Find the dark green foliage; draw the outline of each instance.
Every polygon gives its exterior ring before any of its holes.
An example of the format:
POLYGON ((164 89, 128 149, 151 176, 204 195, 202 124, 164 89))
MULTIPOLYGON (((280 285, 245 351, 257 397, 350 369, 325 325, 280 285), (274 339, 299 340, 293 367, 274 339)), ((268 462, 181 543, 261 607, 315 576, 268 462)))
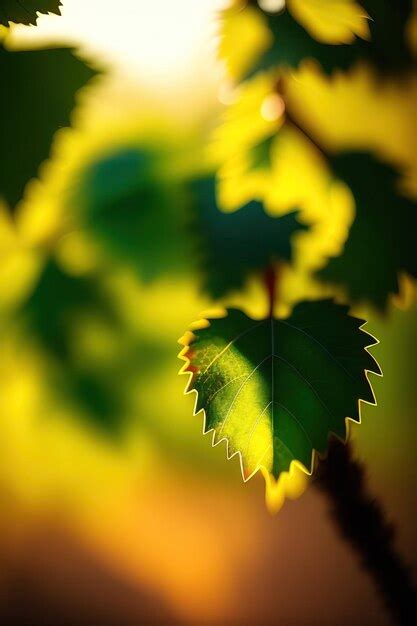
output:
POLYGON ((187 253, 188 241, 186 237, 186 199, 183 192, 177 184, 164 183, 158 170, 157 157, 153 153, 137 149, 125 149, 113 153, 91 166, 84 174, 75 198, 70 199, 78 213, 87 232, 91 232, 96 239, 114 259, 127 263, 134 267, 145 281, 151 281, 167 273, 183 273, 188 269, 189 257, 187 253))
POLYGON ((353 301, 368 301, 380 309, 384 309, 390 294, 399 294, 398 276, 400 272, 405 272, 417 278, 417 259, 416 244, 417 222, 417 207, 415 203, 401 195, 397 188, 398 176, 394 169, 366 153, 345 153, 331 159, 331 165, 335 174, 349 186, 354 196, 356 204, 356 216, 343 252, 341 256, 331 259, 329 263, 318 275, 320 279, 331 283, 343 285, 353 301))
POLYGON ((372 337, 359 328, 364 322, 348 315, 348 307, 337 305, 329 300, 298 303, 289 318, 284 320, 271 318, 259 321, 253 320, 238 310, 229 310, 227 317, 209 320, 210 326, 196 331, 183 357, 189 360, 187 371, 192 372, 191 388, 198 392, 196 411, 204 409, 206 414, 205 431, 215 430, 214 442, 227 436, 230 455, 239 450, 243 456, 243 465, 247 466, 246 454, 251 460, 251 472, 260 464, 268 447, 268 440, 272 442, 272 472, 275 477, 288 470, 293 460, 299 460, 310 470, 313 449, 323 453, 327 449, 329 433, 334 433, 344 439, 346 435, 346 416, 355 421, 360 421, 359 398, 373 404, 374 396, 365 371, 381 374, 379 367, 366 348, 375 343, 372 337))
POLYGON ((288 10, 278 14, 265 14, 268 25, 274 36, 274 43, 250 70, 249 77, 259 71, 279 66, 297 68, 304 59, 316 59, 326 73, 330 74, 336 69, 346 70, 360 59, 368 59, 382 72, 395 71, 412 65, 412 57, 406 43, 406 28, 412 9, 412 0, 362 0, 361 4, 371 18, 369 23, 371 38, 367 41, 358 38, 351 44, 332 45, 319 42, 304 29, 292 16, 288 10))
POLYGON ((103 377, 101 372, 87 368, 75 358, 72 352, 74 330, 80 322, 79 316, 85 313, 96 316, 110 324, 117 324, 116 316, 104 294, 101 292, 96 279, 70 277, 51 260, 46 265, 35 289, 22 311, 23 319, 33 335, 39 339, 54 364, 51 385, 55 393, 70 404, 74 404, 95 423, 105 430, 109 430, 113 433, 120 428, 119 418, 121 407, 121 396, 110 378, 103 377))
POLYGON ((296 212, 277 218, 266 214, 261 203, 255 200, 233 213, 224 213, 217 208, 214 178, 196 181, 193 185, 194 199, 194 227, 199 243, 199 253, 198 260, 204 277, 203 282, 204 289, 214 298, 218 298, 243 287, 247 279, 253 274, 264 272, 269 265, 275 261, 290 261, 292 256, 291 243, 292 236, 298 231, 306 230, 306 227, 298 222, 296 212))
POLYGON ((112 322, 114 318, 106 300, 98 288, 96 280, 87 278, 73 277, 63 272, 55 262, 49 261, 46 265, 35 289, 25 306, 25 316, 29 323, 33 334, 40 339, 46 348, 60 358, 67 358, 70 350, 71 339, 68 335, 68 330, 76 315, 83 311, 99 312, 112 322))
POLYGON ((355 46, 346 44, 338 45, 325 44, 317 41, 293 18, 288 10, 283 13, 278 15, 266 15, 268 26, 272 32, 274 39, 273 45, 263 55, 250 71, 248 77, 253 75, 259 71, 281 66, 292 68, 297 68, 303 60, 312 58, 318 61, 325 72, 330 73, 336 68, 347 69, 357 57, 355 46))
POLYGON ((8 26, 10 22, 25 24, 36 24, 37 18, 37 13, 51 13, 60 14, 61 0, 0 0, 0 25, 8 26))
POLYGON ((409 68, 413 63, 412 55, 407 45, 407 27, 413 8, 413 0, 360 0, 360 3, 367 12, 371 18, 369 23, 371 34, 371 38, 369 42, 357 40, 358 54, 366 57, 378 67, 381 72, 391 71, 396 72, 403 68, 409 68))
POLYGON ((37 175, 40 164, 48 157, 53 136, 58 129, 70 125, 70 114, 75 102, 75 94, 94 74, 93 70, 77 59, 69 49, 57 49, 13 52, 7 51, 0 45, 0 74, 4 87, 0 103, 0 161, 2 165, 0 169, 0 192, 12 209, 21 198, 26 183, 37 175))

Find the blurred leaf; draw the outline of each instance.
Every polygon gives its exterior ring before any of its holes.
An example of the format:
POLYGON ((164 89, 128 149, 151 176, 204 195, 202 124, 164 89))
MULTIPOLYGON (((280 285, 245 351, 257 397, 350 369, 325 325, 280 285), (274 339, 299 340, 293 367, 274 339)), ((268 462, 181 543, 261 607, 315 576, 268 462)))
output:
POLYGON ((294 16, 314 38, 325 43, 338 44, 344 43, 348 44, 353 42, 356 36, 366 39, 369 35, 369 27, 366 13, 360 3, 355 0, 331 0, 325 3, 321 0, 287 0, 287 7, 294 16))
POLYGON ((0 7, 0 25, 8 26, 10 22, 25 24, 36 24, 37 18, 37 13, 51 13, 60 14, 61 0, 1 0, 0 7))
POLYGON ((357 57, 356 47, 349 44, 334 45, 319 42, 306 31, 303 26, 286 10, 283 14, 275 15, 264 14, 269 28, 272 33, 274 43, 261 57, 251 69, 246 76, 252 76, 259 71, 281 66, 292 68, 297 68, 304 59, 314 59, 318 61, 325 72, 330 73, 336 68, 347 69, 357 57))
POLYGON ((165 182, 158 168, 157 155, 134 148, 116 152, 91 166, 84 175, 76 199, 70 199, 76 203, 83 225, 114 259, 124 262, 134 267, 145 281, 151 281, 165 274, 182 273, 188 270, 189 258, 187 254, 188 240, 186 236, 187 211, 184 194, 177 184, 165 182))
POLYGON ((314 449, 323 454, 327 449, 329 433, 333 433, 345 440, 347 433, 346 418, 360 422, 359 399, 374 404, 374 396, 366 372, 380 373, 379 367, 366 348, 375 343, 372 337, 360 329, 364 322, 348 315, 348 308, 324 300, 298 303, 288 319, 275 319, 253 320, 238 310, 229 310, 226 317, 201 321, 180 341, 185 347, 179 355, 185 362, 182 372, 189 373, 190 381, 187 390, 195 390, 197 394, 195 413, 205 410, 204 433, 214 430, 213 439, 214 446, 225 438, 228 448, 228 456, 240 453, 244 476, 248 478, 262 467, 276 479, 284 472, 288 472, 293 461, 301 463, 307 471, 311 473, 314 449))
POLYGON ((35 336, 40 339, 46 348, 61 359, 68 356, 70 340, 67 332, 69 323, 74 319, 76 314, 84 310, 98 310, 110 320, 114 320, 114 316, 108 303, 105 299, 94 279, 79 277, 73 277, 63 272, 55 262, 49 261, 44 268, 39 281, 28 301, 23 308, 23 312, 35 336))
POLYGON ((367 57, 383 72, 392 71, 413 65, 413 59, 407 41, 407 27, 413 11, 413 0, 377 0, 361 0, 361 3, 371 18, 370 25, 371 36, 369 42, 358 42, 360 53, 367 57))
POLYGON ((70 49, 57 49, 26 51, 6 51, 0 44, 0 75, 6 88, 0 101, 0 160, 2 164, 0 171, 0 193, 13 208, 21 198, 26 184, 31 178, 36 177, 40 165, 48 156, 53 135, 60 128, 70 124, 70 114, 75 102, 75 94, 95 73, 73 55, 70 49))
POLYGON ((193 185, 195 218, 194 226, 198 247, 197 257, 204 277, 203 284, 206 291, 215 299, 220 298, 235 290, 241 289, 251 275, 265 271, 268 266, 275 261, 290 261, 292 256, 291 239, 296 232, 308 228, 297 221, 297 211, 278 218, 266 214, 261 203, 254 200, 233 213, 225 213, 219 210, 216 202, 215 183, 214 179, 197 180, 193 185))
POLYGON ((30 330, 30 334, 38 340, 53 360, 53 367, 50 383, 54 393, 68 404, 78 406, 77 415, 82 408, 81 415, 85 416, 106 431, 114 434, 120 430, 120 414, 123 406, 122 395, 111 377, 105 377, 99 368, 91 368, 74 358, 74 330, 80 323, 80 314, 95 315, 111 324, 118 324, 110 304, 100 290, 97 280, 86 278, 72 277, 64 273, 52 260, 46 264, 37 286, 22 311, 23 317, 30 330))
POLYGON ((383 72, 399 69, 412 63, 412 58, 406 42, 406 30, 412 9, 412 0, 401 0, 397 3, 390 0, 364 0, 360 3, 371 18, 369 22, 370 36, 369 40, 357 39, 354 43, 334 45, 317 41, 288 11, 277 15, 265 13, 265 18, 274 40, 273 45, 263 53, 247 75, 250 76, 260 70, 264 70, 279 66, 297 68, 304 59, 316 59, 326 73, 331 73, 336 69, 347 69, 360 58, 367 58, 383 72))
POLYGON ((417 208, 416 203, 401 195, 397 188, 398 176, 395 170, 366 153, 345 153, 331 159, 331 164, 336 175, 350 187, 356 202, 356 216, 343 252, 341 256, 331 259, 328 265, 318 273, 319 278, 326 282, 344 285, 353 301, 368 301, 380 309, 385 308, 389 295, 399 293, 398 274, 404 271, 417 278, 417 258, 415 240, 417 229, 417 208))

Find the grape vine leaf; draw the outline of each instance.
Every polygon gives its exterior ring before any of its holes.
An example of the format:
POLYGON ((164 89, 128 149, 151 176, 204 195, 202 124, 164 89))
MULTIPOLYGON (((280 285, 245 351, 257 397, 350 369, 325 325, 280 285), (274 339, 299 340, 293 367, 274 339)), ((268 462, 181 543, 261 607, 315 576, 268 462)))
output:
POLYGON ((57 358, 66 359, 71 352, 71 339, 66 332, 69 325, 78 313, 84 310, 99 311, 101 316, 113 321, 111 309, 99 289, 95 281, 88 277, 77 277, 71 276, 64 272, 55 261, 49 260, 46 264, 32 293, 21 309, 32 332, 42 343, 45 348, 57 358))
POLYGON ((119 415, 122 402, 115 376, 105 380, 98 369, 93 369, 80 362, 73 354, 74 331, 83 315, 95 316, 113 327, 117 325, 116 315, 108 299, 100 288, 98 281, 88 277, 73 277, 62 271, 55 261, 48 260, 32 293, 19 312, 20 317, 31 336, 35 337, 47 355, 50 363, 53 364, 51 386, 55 395, 65 402, 76 403, 82 414, 107 434, 116 435, 120 429, 119 415))
POLYGON ((239 454, 243 476, 246 481, 260 469, 265 470, 277 480, 296 463, 308 473, 313 472, 314 452, 325 453, 331 432, 343 440, 347 438, 347 419, 360 423, 360 401, 375 405, 375 398, 368 377, 369 371, 380 376, 382 371, 367 348, 378 342, 361 328, 365 321, 349 316, 347 307, 336 304, 330 300, 299 302, 288 319, 273 319, 253 320, 239 310, 229 309, 225 317, 201 320, 179 342, 184 346, 178 357, 185 362, 180 372, 190 377, 185 393, 196 392, 194 414, 204 411, 204 434, 213 431, 213 446, 226 439, 228 458, 239 454))
POLYGON ((404 272, 417 279, 417 256, 415 248, 415 235, 417 231, 417 208, 416 203, 400 194, 397 188, 397 173, 393 168, 379 161, 369 153, 343 153, 332 158, 330 163, 334 173, 350 187, 356 203, 356 216, 351 228, 343 253, 339 256, 331 259, 326 267, 318 272, 318 278, 324 282, 343 286, 353 301, 368 301, 379 309, 385 309, 390 294, 399 294, 398 274, 404 272))
POLYGON ((368 16, 360 3, 355 0, 329 0, 325 3, 320 0, 286 0, 286 7, 313 37, 319 41, 336 44, 346 43, 352 43, 356 37, 369 38, 369 31, 368 16))
POLYGON ((216 201, 215 181, 212 177, 194 181, 192 187, 194 195, 194 218, 193 227, 199 245, 197 257, 203 276, 203 288, 215 299, 223 297, 231 292, 242 288, 250 275, 261 272, 275 261, 290 261, 292 257, 292 238, 296 233, 307 230, 307 226, 298 222, 296 210, 281 217, 272 217, 265 213, 262 203, 253 200, 233 213, 225 213, 219 210, 216 201))
POLYGON ((18 23, 27 25, 32 24, 36 24, 38 13, 53 13, 59 15, 60 13, 61 0, 1 0, 0 5, 0 24, 1 24, 7 27, 10 22, 18 23))
POLYGON ((187 235, 188 216, 185 197, 179 185, 164 181, 158 163, 158 156, 148 149, 125 148, 111 152, 87 168, 82 175, 77 189, 69 200, 72 207, 76 207, 84 231, 92 235, 94 239, 113 260, 128 264, 135 269, 145 282, 151 282, 166 273, 184 274, 189 270, 189 241, 187 235))
POLYGON ((399 3, 388 0, 364 0, 360 3, 371 18, 369 22, 370 36, 369 40, 357 39, 354 43, 336 45, 317 41, 288 11, 278 14, 264 14, 268 27, 273 36, 274 43, 261 56, 247 74, 247 78, 259 71, 279 66, 296 68, 306 59, 315 59, 326 73, 330 74, 336 69, 346 70, 362 57, 368 58, 382 73, 408 66, 413 62, 411 53, 407 46, 406 30, 412 9, 412 0, 403 0, 399 3))
POLYGON ((12 209, 21 198, 26 184, 31 178, 36 177, 40 164, 48 157, 53 136, 58 129, 69 125, 77 91, 93 77, 95 72, 80 60, 75 57, 70 49, 55 49, 24 51, 7 51, 0 45, 0 74, 6 87, 0 100, 0 160, 2 164, 0 171, 0 193, 12 209))

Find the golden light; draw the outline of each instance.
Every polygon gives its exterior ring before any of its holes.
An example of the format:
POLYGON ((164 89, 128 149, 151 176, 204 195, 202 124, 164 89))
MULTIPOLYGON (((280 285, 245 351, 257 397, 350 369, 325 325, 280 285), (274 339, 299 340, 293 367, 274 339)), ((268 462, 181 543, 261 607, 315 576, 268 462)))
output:
POLYGON ((64 0, 60 15, 43 15, 39 17, 37 27, 15 26, 12 34, 13 42, 25 45, 40 45, 62 43, 78 47, 82 53, 107 64, 115 70, 153 86, 183 84, 198 72, 203 73, 202 84, 207 80, 206 75, 216 73, 214 47, 215 13, 224 3, 219 0, 120 0, 115 4, 113 0, 64 0), (208 52, 214 63, 207 64, 208 52))
POLYGON ((260 8, 267 12, 271 13, 275 13, 280 11, 284 9, 286 4, 286 0, 258 0, 258 4, 260 8))
POLYGON ((277 120, 284 114, 285 110, 285 103, 282 97, 278 94, 268 94, 263 101, 261 107, 261 116, 267 121, 273 122, 277 120))

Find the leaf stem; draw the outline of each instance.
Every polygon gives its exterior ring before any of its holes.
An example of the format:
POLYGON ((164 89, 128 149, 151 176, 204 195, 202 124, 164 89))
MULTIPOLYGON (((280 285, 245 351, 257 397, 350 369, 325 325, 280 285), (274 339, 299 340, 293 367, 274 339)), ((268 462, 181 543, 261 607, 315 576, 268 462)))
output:
POLYGON ((266 288, 268 299, 268 318, 274 318, 274 310, 277 297, 277 292, 278 274, 277 270, 275 266, 271 264, 266 268, 264 275, 264 283, 266 288))
POLYGON ((327 162, 329 160, 330 156, 314 137, 303 127, 300 124, 293 115, 287 107, 285 114, 286 123, 290 125, 301 133, 314 147, 327 162))
POLYGON ((300 132, 314 147, 327 162, 331 156, 329 154, 316 138, 307 131, 294 116, 289 105, 288 100, 286 97, 286 88, 285 79, 281 76, 277 81, 275 85, 275 91, 282 99, 285 105, 285 122, 300 132))
POLYGON ((317 487, 327 494, 331 502, 332 514, 341 534, 351 545, 359 555, 363 566, 371 576, 384 599, 386 606, 396 623, 402 626, 410 626, 417 623, 417 596, 410 571, 396 550, 394 544, 395 535, 393 526, 387 519, 382 507, 369 492, 367 488, 365 471, 363 465, 352 458, 351 447, 337 440, 333 440, 330 445, 327 457, 319 463, 316 482, 317 487))

